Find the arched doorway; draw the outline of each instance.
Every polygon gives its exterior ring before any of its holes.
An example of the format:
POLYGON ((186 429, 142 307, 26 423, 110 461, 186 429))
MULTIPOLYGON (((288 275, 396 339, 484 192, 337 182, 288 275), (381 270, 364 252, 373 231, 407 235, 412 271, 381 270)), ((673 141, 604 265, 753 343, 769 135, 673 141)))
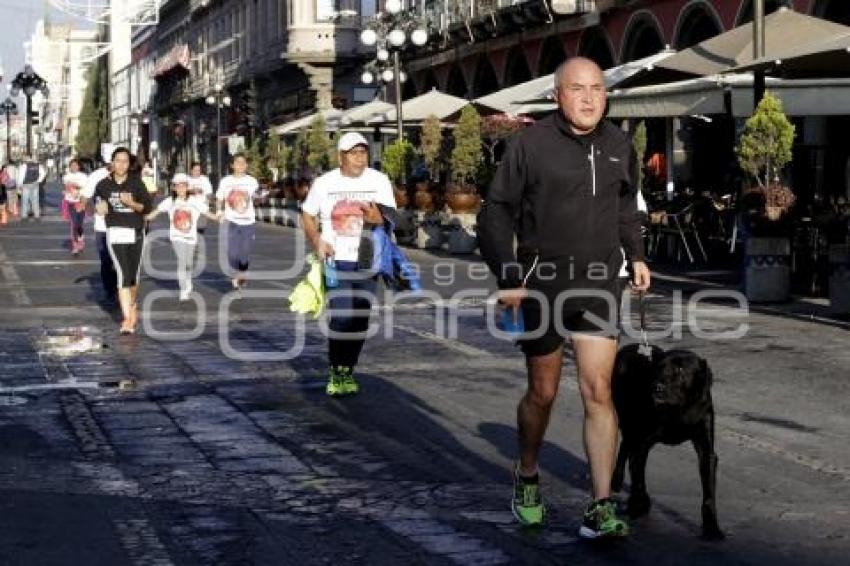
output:
POLYGON ((543 76, 554 72, 558 66, 566 59, 566 54, 560 36, 549 36, 543 43, 541 47, 541 53, 538 68, 538 76, 543 76))
POLYGON ((450 72, 447 82, 445 91, 449 94, 460 97, 467 98, 468 90, 464 76, 459 66, 454 66, 450 72))
POLYGON ((717 35, 723 31, 718 15, 708 2, 702 1, 689 5, 680 16, 675 36, 674 45, 677 50, 686 49, 717 35))
POLYGON ((491 64, 486 56, 481 56, 478 61, 471 96, 475 98, 495 92, 499 89, 498 80, 491 64))
POLYGON ((615 59, 609 38, 604 30, 600 26, 586 29, 582 35, 579 46, 578 54, 594 61, 603 69, 612 68, 615 63, 615 59))
POLYGON ((662 50, 665 46, 657 20, 648 11, 634 15, 626 29, 620 62, 624 63, 644 58, 655 54, 662 50))
POLYGON ((505 74, 504 87, 513 86, 531 80, 532 76, 525 55, 520 47, 515 47, 508 54, 505 74))
MULTIPOLYGON (((744 0, 741 5, 736 22, 736 26, 738 26, 751 22, 753 18, 753 0, 744 0)), ((791 4, 790 0, 765 0, 765 13, 769 14, 784 6, 790 6, 791 4)))

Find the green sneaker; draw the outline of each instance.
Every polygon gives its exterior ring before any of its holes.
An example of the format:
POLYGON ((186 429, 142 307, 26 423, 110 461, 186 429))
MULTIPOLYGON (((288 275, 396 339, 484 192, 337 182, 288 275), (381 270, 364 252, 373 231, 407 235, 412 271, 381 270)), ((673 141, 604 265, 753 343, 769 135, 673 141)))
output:
POLYGON ((511 509, 515 517, 522 527, 536 527, 540 526, 544 523, 546 514, 546 509, 540 493, 539 482, 536 475, 534 480, 529 481, 521 477, 517 468, 514 477, 514 493, 511 504, 511 509))
POLYGON ((341 366, 337 368, 337 369, 342 381, 342 387, 345 394, 352 395, 359 393, 359 385, 355 379, 353 373, 353 367, 341 366))
POLYGON ((623 520, 617 517, 615 504, 612 500, 607 498, 593 502, 587 509, 584 515, 583 522, 579 530, 579 537, 586 539, 596 539, 604 537, 622 537, 628 535, 629 531, 627 523, 623 520))
POLYGON ((329 376, 326 391, 327 395, 334 396, 341 396, 347 394, 344 386, 343 377, 338 368, 331 367, 329 371, 329 376))

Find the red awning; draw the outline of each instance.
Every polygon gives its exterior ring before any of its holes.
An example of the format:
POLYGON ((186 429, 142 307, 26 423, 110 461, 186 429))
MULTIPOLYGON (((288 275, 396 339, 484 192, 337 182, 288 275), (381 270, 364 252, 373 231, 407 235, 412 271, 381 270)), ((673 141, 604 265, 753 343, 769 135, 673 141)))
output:
POLYGON ((190 53, 188 44, 182 44, 174 47, 164 56, 157 61, 151 73, 151 77, 159 77, 179 67, 189 71, 190 65, 190 53))

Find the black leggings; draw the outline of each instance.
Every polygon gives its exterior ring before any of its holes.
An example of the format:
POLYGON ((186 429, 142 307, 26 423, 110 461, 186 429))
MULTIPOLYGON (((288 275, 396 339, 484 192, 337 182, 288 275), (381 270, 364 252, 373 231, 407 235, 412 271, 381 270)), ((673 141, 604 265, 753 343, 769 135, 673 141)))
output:
POLYGON ((107 237, 108 248, 117 274, 117 286, 119 289, 133 287, 138 284, 142 253, 144 244, 144 231, 140 229, 136 231, 135 243, 126 244, 111 243, 107 237))

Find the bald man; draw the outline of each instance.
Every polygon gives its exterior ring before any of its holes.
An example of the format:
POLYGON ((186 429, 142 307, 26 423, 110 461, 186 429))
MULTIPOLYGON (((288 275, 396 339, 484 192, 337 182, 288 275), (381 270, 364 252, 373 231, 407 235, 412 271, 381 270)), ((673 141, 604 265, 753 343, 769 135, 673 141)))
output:
POLYGON ((602 71, 593 61, 577 57, 564 62, 555 73, 555 96, 560 109, 517 136, 501 163, 478 220, 481 251, 498 280, 500 303, 524 321, 525 332, 518 341, 527 360, 528 385, 517 411, 520 459, 516 466, 512 511, 522 526, 538 526, 545 522, 546 511, 539 485, 538 456, 559 386, 566 338, 571 340, 576 359, 579 387, 584 407, 584 444, 592 479, 592 500, 586 509, 579 535, 586 538, 627 535, 628 529, 609 497, 617 443, 617 421, 611 395, 611 379, 618 346, 620 293, 618 275, 622 262, 621 246, 630 258, 633 288, 643 291, 649 288, 650 274, 644 261, 635 187, 636 158, 627 135, 603 118, 607 101, 602 71), (514 253, 514 235, 518 244, 514 253))

